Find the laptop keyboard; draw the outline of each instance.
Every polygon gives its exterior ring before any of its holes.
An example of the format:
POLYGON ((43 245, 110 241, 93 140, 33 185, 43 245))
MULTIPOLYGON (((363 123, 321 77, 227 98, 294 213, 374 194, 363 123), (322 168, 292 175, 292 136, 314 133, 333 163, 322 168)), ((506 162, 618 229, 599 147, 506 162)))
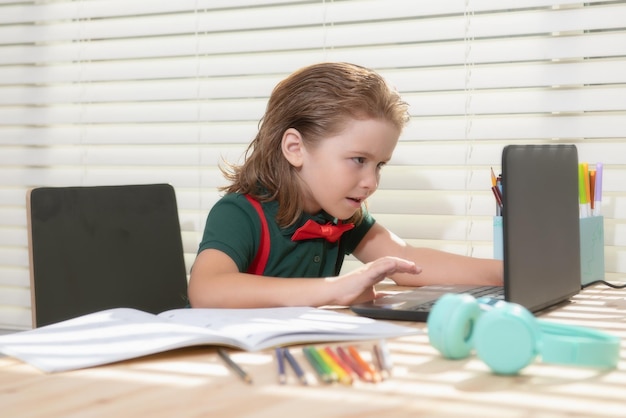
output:
MULTIPOLYGON (((485 286, 472 289, 461 293, 466 293, 471 295, 477 299, 483 297, 489 297, 499 299, 504 299, 504 288, 501 286, 485 286)), ((437 299, 430 301, 411 307, 410 310, 417 311, 430 311, 432 307, 437 301, 437 299)))
POLYGON ((467 292, 476 298, 484 297, 488 297, 500 299, 504 298, 504 287, 500 286, 495 286, 491 287, 487 286, 485 287, 477 288, 471 291, 467 292))

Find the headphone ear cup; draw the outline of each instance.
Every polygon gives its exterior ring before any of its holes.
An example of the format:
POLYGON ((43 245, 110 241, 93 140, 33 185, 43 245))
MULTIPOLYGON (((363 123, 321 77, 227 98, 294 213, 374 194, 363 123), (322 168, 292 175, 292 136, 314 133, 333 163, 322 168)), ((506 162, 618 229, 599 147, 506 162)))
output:
POLYGON ((463 294, 446 294, 437 300, 430 313, 427 320, 427 324, 429 340, 432 346, 436 348, 444 357, 451 359, 460 359, 469 356, 472 349, 472 339, 474 325, 481 313, 479 305, 475 299, 471 295, 463 294))
POLYGON ((484 313, 475 328, 474 344, 478 357, 491 368, 494 373, 505 375, 516 374, 531 362, 537 356, 540 337, 540 329, 536 318, 525 308, 518 304, 503 302, 498 302, 493 308, 484 313))

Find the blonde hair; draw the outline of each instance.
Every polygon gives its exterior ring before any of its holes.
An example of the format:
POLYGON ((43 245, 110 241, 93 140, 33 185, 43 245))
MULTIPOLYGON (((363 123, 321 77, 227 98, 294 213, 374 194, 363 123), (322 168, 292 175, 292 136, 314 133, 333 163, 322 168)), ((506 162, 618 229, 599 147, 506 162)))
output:
MULTIPOLYGON (((277 222, 283 227, 295 223, 302 213, 302 194, 295 170, 282 154, 281 144, 284 132, 291 127, 299 131, 306 146, 313 146, 320 140, 340 133, 347 121, 351 119, 363 119, 370 118, 389 121, 401 131, 408 120, 408 106, 380 75, 371 70, 350 63, 323 63, 301 68, 275 86, 268 102, 265 113, 259 124, 259 131, 246 150, 244 163, 238 166, 229 164, 221 170, 232 185, 220 189, 227 192, 250 194, 260 201, 278 200, 277 222)), ((357 223, 363 218, 360 210, 350 220, 357 223)))

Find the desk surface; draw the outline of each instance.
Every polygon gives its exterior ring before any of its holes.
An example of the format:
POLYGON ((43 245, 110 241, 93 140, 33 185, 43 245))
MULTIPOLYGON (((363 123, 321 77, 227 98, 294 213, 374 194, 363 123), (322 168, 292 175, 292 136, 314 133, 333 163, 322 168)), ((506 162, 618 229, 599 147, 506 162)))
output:
MULTIPOLYGON (((55 374, 45 374, 26 364, 8 357, 0 357, 0 409, 5 417, 188 417, 353 417, 551 417, 626 417, 626 365, 624 354, 617 370, 608 371, 534 363, 514 377, 495 376, 476 358, 457 361, 444 360, 429 344, 427 334, 388 340, 394 367, 392 377, 380 383, 356 382, 353 386, 318 384, 299 347, 292 350, 314 382, 302 387, 290 373, 286 385, 279 385, 272 349, 257 353, 235 352, 232 357, 249 372, 254 380, 252 385, 246 384, 224 364, 213 347, 198 347, 182 349, 107 366, 55 374)), ((570 303, 546 313, 542 317, 561 322, 594 327, 608 331, 626 340, 626 290, 614 290, 602 285, 585 290, 570 303)), ((364 342, 357 345, 366 356, 373 344, 364 342)), ((425 324, 402 322, 402 324, 423 328, 425 324)))

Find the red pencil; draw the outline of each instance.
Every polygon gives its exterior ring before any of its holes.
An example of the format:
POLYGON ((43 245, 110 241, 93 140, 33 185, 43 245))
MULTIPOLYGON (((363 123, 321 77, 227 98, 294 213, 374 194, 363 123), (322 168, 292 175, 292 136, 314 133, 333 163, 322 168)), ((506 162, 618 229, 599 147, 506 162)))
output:
POLYGON ((502 197, 499 190, 498 186, 494 186, 491 188, 494 195, 497 203, 500 208, 504 207, 503 206, 502 197))
POLYGON ((369 382, 373 381, 372 375, 361 367, 358 364, 348 353, 348 352, 341 347, 337 347, 337 351, 338 355, 345 363, 349 365, 352 370, 356 373, 361 380, 369 382))
POLYGON ((325 347, 326 352, 339 367, 345 371, 347 375, 348 375, 353 379, 360 377, 357 374, 350 365, 340 358, 338 354, 333 351, 331 347, 325 347))

